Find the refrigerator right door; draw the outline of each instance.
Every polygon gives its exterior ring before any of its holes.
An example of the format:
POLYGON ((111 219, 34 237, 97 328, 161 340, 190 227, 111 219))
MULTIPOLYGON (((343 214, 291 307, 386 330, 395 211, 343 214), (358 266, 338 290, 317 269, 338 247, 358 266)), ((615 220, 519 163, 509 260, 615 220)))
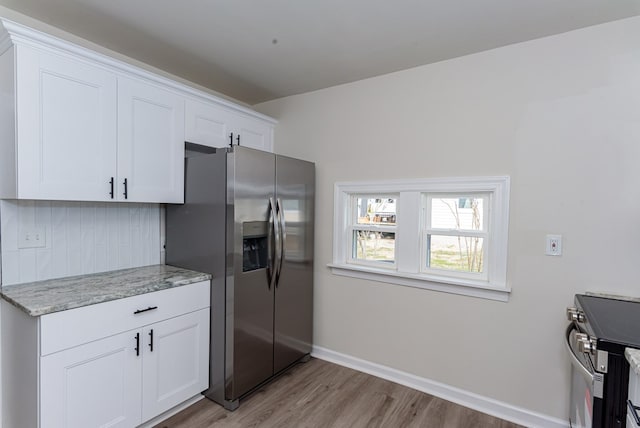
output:
POLYGON ((314 238, 315 164, 283 156, 276 156, 276 186, 277 208, 279 212, 280 230, 282 234, 282 255, 275 292, 274 329, 274 373, 278 373, 311 352, 313 321, 313 262, 314 238))

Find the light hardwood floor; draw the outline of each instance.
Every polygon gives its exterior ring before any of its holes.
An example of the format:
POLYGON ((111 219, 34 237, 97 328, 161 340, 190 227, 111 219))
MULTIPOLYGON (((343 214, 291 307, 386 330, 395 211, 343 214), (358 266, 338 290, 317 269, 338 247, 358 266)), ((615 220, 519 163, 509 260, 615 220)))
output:
POLYGON ((156 426, 155 428, 203 428, 207 427, 244 428, 252 427, 277 428, 382 427, 398 428, 402 427, 439 428, 514 428, 519 426, 418 391, 338 365, 312 358, 309 362, 299 364, 242 401, 238 410, 230 412, 207 399, 200 401, 156 426))

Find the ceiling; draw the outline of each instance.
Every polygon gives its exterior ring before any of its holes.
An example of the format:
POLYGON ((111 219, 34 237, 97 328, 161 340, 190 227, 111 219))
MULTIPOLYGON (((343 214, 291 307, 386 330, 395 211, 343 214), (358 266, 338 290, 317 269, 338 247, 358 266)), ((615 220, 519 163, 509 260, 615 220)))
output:
POLYGON ((640 0, 179 0, 0 0, 0 4, 93 42, 249 104, 306 92, 541 37, 640 14, 640 0))

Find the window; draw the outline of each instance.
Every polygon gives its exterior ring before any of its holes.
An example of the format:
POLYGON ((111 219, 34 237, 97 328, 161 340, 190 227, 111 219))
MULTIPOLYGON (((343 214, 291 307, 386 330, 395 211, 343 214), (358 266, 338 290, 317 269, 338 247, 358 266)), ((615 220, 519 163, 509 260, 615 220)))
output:
POLYGON ((351 209, 349 233, 351 240, 351 254, 348 261, 383 267, 395 267, 396 209, 397 195, 352 195, 351 200, 351 209))
POLYGON ((334 273, 385 282, 506 301, 509 290, 506 283, 509 177, 481 177, 477 178, 450 178, 354 183, 337 183, 335 188, 334 249, 333 262, 330 266, 334 273))
POLYGON ((486 210, 490 204, 490 193, 460 196, 456 194, 446 195, 424 193, 423 198, 423 210, 426 214, 426 219, 422 225, 423 260, 422 271, 437 273, 442 270, 449 271, 452 276, 456 276, 470 278, 487 279, 486 258, 486 244, 488 240, 487 226, 484 220, 487 216, 486 210))

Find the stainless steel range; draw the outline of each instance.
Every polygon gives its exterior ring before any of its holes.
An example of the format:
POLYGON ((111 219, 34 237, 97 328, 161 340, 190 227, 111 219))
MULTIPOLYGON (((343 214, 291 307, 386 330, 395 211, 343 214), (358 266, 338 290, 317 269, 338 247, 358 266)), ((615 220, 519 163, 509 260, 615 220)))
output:
POLYGON ((572 364, 572 376, 570 422, 573 428, 604 428, 625 427, 628 387, 629 365, 624 355, 625 347, 640 348, 640 303, 586 295, 575 295, 575 306, 567 308, 567 316, 571 322, 566 331, 566 345, 572 364))

